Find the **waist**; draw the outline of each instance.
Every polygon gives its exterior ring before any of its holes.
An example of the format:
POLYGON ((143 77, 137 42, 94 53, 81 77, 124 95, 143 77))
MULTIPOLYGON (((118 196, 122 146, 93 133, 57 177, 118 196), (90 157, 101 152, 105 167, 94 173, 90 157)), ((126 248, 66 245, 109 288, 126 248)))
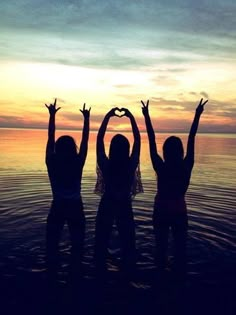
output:
POLYGON ((104 195, 106 195, 110 197, 110 198, 119 199, 126 199, 130 197, 131 195, 131 189, 111 189, 110 187, 108 188, 105 187, 105 190, 104 195))

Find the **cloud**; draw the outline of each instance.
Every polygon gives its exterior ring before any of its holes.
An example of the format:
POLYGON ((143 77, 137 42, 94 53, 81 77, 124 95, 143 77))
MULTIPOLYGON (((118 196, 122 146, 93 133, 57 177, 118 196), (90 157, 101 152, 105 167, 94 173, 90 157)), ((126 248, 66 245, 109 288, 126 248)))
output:
MULTIPOLYGON (((178 133, 179 132, 189 132, 196 106, 196 104, 178 102, 175 102, 176 106, 171 106, 163 105, 160 110, 162 110, 166 115, 153 115, 152 110, 151 111, 153 127, 158 132, 178 133), (183 109, 178 108, 177 106, 185 106, 185 108, 183 109), (190 104, 190 107, 186 107, 190 104)), ((208 104, 202 117, 199 128, 199 132, 227 132, 229 133, 236 132, 236 109, 230 103, 223 106, 221 102, 213 101, 213 104, 208 104)), ((47 119, 43 120, 39 120, 39 115, 30 118, 19 116, 0 115, 0 128, 34 128, 47 129, 48 125, 47 119)), ((81 130, 83 126, 83 120, 82 115, 71 112, 61 113, 57 120, 57 130, 62 129, 81 130)), ((92 113, 91 118, 91 130, 97 131, 104 119, 104 115, 92 113)), ((112 118, 107 129, 117 131, 117 124, 120 125, 120 121, 119 118, 112 118)), ((146 131, 143 117, 137 116, 137 121, 140 131, 146 131)), ((151 101, 150 105, 153 110, 159 101, 155 102, 151 101)), ((130 130, 130 125, 125 120, 123 126, 129 126, 128 130, 130 130)), ((167 104, 170 101, 165 100, 167 104)), ((160 103, 157 108, 160 109, 160 103)))
POLYGON ((159 97, 154 97, 149 101, 151 102, 151 106, 154 107, 154 106, 158 108, 159 109, 169 110, 167 109, 175 110, 185 110, 186 106, 187 108, 189 104, 190 103, 186 101, 182 101, 171 99, 167 99, 159 97))
POLYGON ((114 88, 121 89, 126 89, 135 87, 135 85, 133 84, 117 84, 113 85, 114 88))
MULTIPOLYGON (((159 97, 153 97, 150 101, 150 108, 158 108, 158 110, 162 110, 167 112, 172 111, 181 112, 185 114, 189 113, 193 114, 198 104, 198 102, 190 100, 182 99, 184 100, 172 99, 167 99, 159 97)), ((228 101, 222 101, 211 99, 206 103, 205 108, 204 117, 206 114, 209 118, 211 116, 215 118, 219 117, 230 118, 233 120, 236 120, 236 108, 235 106, 236 100, 228 101)), ((190 92, 189 94, 196 96, 199 95, 199 101, 202 95, 207 99, 209 95, 205 92, 196 93, 198 92, 190 92)))
POLYGON ((0 128, 44 128, 46 127, 46 123, 39 121, 29 120, 26 118, 22 116, 17 116, 11 115, 13 116, 5 115, 1 115, 0 118, 0 128))
POLYGON ((56 32, 79 30, 97 30, 116 32, 123 27, 127 29, 140 27, 145 30, 159 30, 162 32, 165 30, 175 30, 186 33, 211 33, 222 34, 226 33, 233 34, 236 24, 235 19, 236 5, 233 0, 225 0, 223 3, 219 0, 214 1, 214 6, 208 1, 199 3, 193 0, 184 0, 178 3, 176 0, 162 1, 151 0, 147 1, 142 0, 128 2, 124 0, 113 1, 111 0, 72 0, 68 1, 56 0, 47 1, 45 0, 19 0, 17 1, 10 0, 1 2, 2 24, 9 26, 27 28, 32 28, 56 32))
MULTIPOLYGON (((169 98, 150 98, 155 111, 160 111, 163 116, 167 113, 173 115, 192 115, 197 105, 196 100, 202 98, 210 98, 203 116, 219 119, 225 119, 229 122, 235 119, 235 102, 227 100, 223 102, 212 99, 208 95, 214 95, 214 87, 220 82, 221 86, 227 86, 230 93, 235 90, 232 81, 234 77, 236 42, 235 34, 236 24, 236 2, 232 0, 220 1, 168 0, 170 1, 142 0, 138 1, 114 0, 50 0, 9 0, 0 2, 0 26, 1 30, 0 49, 1 60, 45 63, 45 68, 50 64, 58 64, 76 66, 93 69, 112 70, 133 70, 145 76, 145 91, 141 90, 142 83, 140 79, 134 80, 137 84, 128 84, 121 79, 112 81, 111 93, 115 103, 124 102, 129 105, 148 94, 153 95, 154 85, 157 85, 163 96, 170 91, 169 98), (204 74, 204 88, 200 87, 203 80, 202 73, 204 74), (214 72, 212 68, 220 70, 214 72)), ((27 126, 33 122, 22 121, 22 117, 14 112, 12 121, 6 117, 1 122, 6 125, 14 123, 27 126)), ((60 116, 65 121, 59 122, 61 127, 67 121, 73 125, 75 121, 69 112, 67 116, 60 116)), ((99 125, 100 117, 95 115, 93 123, 99 125)), ((40 122, 33 119, 36 126, 40 126, 40 122)), ((64 102, 63 98, 60 103, 64 102)))
POLYGON ((49 63, 59 63, 69 65, 78 65, 86 67, 111 68, 143 68, 165 63, 180 64, 203 61, 212 62, 216 60, 234 60, 236 46, 236 42, 233 31, 236 27, 236 4, 228 0, 223 3, 216 1, 212 7, 207 3, 200 5, 193 1, 184 1, 177 5, 177 1, 159 2, 153 0, 147 1, 129 2, 122 0, 116 1, 102 0, 98 2, 94 0, 66 1, 53 0, 49 2, 44 0, 39 1, 34 0, 30 1, 24 0, 15 1, 9 0, 0 3, 1 51, 2 58, 11 58, 21 60, 28 60, 49 63))
POLYGON ((208 99, 209 97, 207 93, 205 92, 201 92, 200 95, 203 96, 203 97, 208 99))
POLYGON ((207 110, 211 111, 209 112, 215 115, 213 116, 223 117, 227 117, 233 119, 231 120, 236 120, 236 111, 235 102, 224 102, 215 100, 211 100, 208 107, 208 103, 207 106, 207 110))
POLYGON ((23 118, 20 116, 13 116, 5 115, 1 115, 0 118, 0 122, 1 124, 14 123, 18 123, 23 121, 23 118))

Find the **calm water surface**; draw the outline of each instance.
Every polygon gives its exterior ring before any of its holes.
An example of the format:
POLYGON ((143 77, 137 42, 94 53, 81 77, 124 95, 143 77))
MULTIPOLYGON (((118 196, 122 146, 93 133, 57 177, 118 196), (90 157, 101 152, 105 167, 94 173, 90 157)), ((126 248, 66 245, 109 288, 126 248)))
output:
MULTIPOLYGON (((0 245, 1 253, 0 266, 5 278, 11 278, 21 272, 40 273, 44 272, 45 228, 47 215, 51 200, 51 192, 44 162, 45 148, 47 137, 47 130, 0 129, 0 228, 1 234, 0 245)), ((236 206, 236 135, 208 134, 198 134, 196 141, 196 157, 190 186, 186 197, 189 213, 189 236, 188 249, 189 259, 188 270, 189 276, 192 280, 200 278, 204 275, 204 281, 214 282, 219 274, 230 275, 236 262, 235 242, 236 238, 236 220, 235 216, 236 206)), ((136 225, 138 256, 138 268, 144 272, 154 268, 153 260, 154 242, 152 227, 152 210, 156 187, 156 179, 151 165, 146 134, 142 134, 141 170, 145 193, 136 197, 133 204, 136 225)), ((95 182, 95 145, 96 133, 91 133, 89 147, 89 152, 83 175, 82 190, 87 222, 85 265, 88 270, 88 277, 92 274, 92 265, 95 218, 99 197, 93 193, 95 182)), ((62 261, 61 274, 67 268, 69 251, 68 232, 66 227, 61 244, 62 261)), ((116 270, 116 262, 119 258, 119 247, 115 229, 110 251, 114 258, 109 268, 116 270)), ((82 133, 70 131, 57 131, 57 137, 62 134, 69 134, 79 141, 82 133)), ((157 138, 160 153, 164 140, 170 135, 161 133, 157 138)), ((187 134, 180 135, 186 147, 187 134)), ((107 147, 113 134, 109 133, 106 139, 107 147)), ((131 134, 127 134, 128 137, 132 140, 131 134)))

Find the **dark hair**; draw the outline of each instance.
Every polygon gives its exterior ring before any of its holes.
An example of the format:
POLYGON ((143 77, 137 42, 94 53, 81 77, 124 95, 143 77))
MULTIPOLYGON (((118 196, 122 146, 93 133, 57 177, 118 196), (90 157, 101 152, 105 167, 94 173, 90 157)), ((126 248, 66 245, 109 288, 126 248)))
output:
POLYGON ((163 152, 164 160, 167 161, 173 161, 171 162, 183 160, 184 155, 184 151, 182 142, 180 138, 175 136, 170 136, 172 137, 167 138, 164 143, 163 146, 163 152))
POLYGON ((129 157, 130 144, 127 138, 119 133, 112 138, 109 151, 109 157, 110 161, 123 161, 128 159, 129 157))
POLYGON ((62 135, 64 136, 59 137, 56 142, 55 145, 55 153, 62 156, 73 156, 77 154, 77 148, 76 144, 74 140, 71 136, 66 135, 62 135))

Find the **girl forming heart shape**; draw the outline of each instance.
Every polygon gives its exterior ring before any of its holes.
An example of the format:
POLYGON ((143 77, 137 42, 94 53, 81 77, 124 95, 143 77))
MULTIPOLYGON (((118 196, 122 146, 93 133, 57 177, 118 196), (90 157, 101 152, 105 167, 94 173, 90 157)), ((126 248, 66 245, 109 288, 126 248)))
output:
POLYGON ((115 116, 116 116, 120 118, 126 115, 126 109, 124 108, 116 108, 115 112, 115 116))

